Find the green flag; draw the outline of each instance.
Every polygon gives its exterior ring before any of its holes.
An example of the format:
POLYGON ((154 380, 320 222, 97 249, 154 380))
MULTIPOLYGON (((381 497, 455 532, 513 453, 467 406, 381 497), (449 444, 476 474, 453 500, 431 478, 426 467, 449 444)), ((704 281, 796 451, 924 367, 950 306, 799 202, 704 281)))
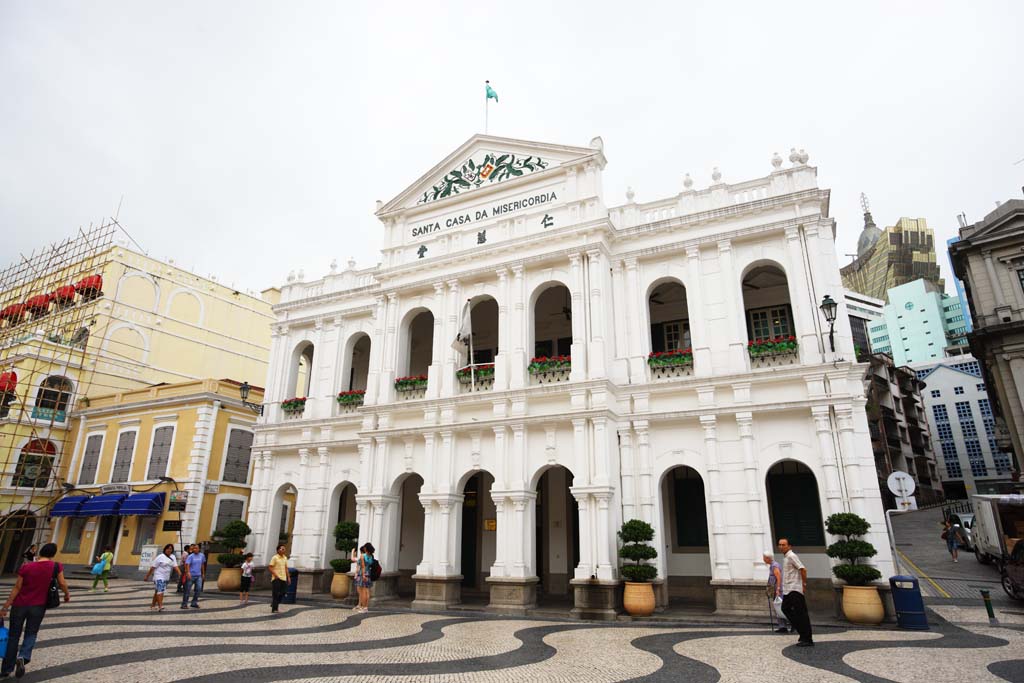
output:
POLYGON ((495 99, 496 103, 499 102, 498 95, 489 84, 489 81, 485 81, 486 93, 486 99, 491 99, 491 98, 495 99))

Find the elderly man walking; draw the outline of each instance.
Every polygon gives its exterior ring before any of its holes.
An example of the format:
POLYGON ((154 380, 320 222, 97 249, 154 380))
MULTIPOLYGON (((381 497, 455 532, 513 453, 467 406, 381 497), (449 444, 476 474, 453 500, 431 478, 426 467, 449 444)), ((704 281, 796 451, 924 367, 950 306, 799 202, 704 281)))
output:
POLYGON ((778 548, 785 556, 783 564, 783 595, 782 610, 793 627, 799 634, 798 646, 807 647, 813 646, 812 631, 805 598, 807 579, 806 569, 799 557, 793 550, 787 538, 779 538, 778 543, 778 548))

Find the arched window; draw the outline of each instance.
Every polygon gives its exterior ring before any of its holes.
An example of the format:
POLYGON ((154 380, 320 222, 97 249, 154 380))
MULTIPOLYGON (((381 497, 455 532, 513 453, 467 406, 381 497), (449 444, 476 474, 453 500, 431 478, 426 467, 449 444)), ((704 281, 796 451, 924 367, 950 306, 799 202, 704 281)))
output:
POLYGON ((291 366, 286 390, 287 396, 281 397, 285 399, 296 397, 304 398, 309 396, 313 372, 314 346, 311 342, 304 342, 297 347, 293 353, 291 366))
POLYGON ((572 301, 569 289, 562 284, 556 284, 539 293, 534 306, 534 357, 569 356, 571 352, 572 336, 572 301))
POLYGON ((13 480, 13 485, 17 487, 45 488, 49 481, 56 454, 56 447, 50 440, 33 439, 22 449, 13 480))
POLYGON ((343 383, 343 391, 365 391, 367 387, 371 347, 371 338, 363 333, 352 346, 349 368, 349 375, 343 383))
POLYGON ((413 317, 408 326, 408 353, 406 361, 406 376, 425 376, 432 361, 433 345, 434 317, 431 311, 421 311, 413 317))
POLYGON ((795 330, 786 274, 775 264, 768 263, 751 268, 745 275, 742 282, 743 299, 749 340, 754 341, 794 336, 795 330))
POLYGON ((807 466, 795 461, 785 460, 774 465, 768 472, 766 478, 766 486, 774 540, 783 537, 787 538, 792 546, 805 548, 825 545, 825 540, 818 488, 815 476, 807 466))
POLYGON ((66 412, 75 387, 70 380, 62 376, 48 376, 41 384, 37 392, 35 404, 32 413, 33 419, 43 419, 64 422, 66 418, 66 412))
POLYGON ((660 284, 652 290, 648 300, 651 336, 651 353, 685 350, 691 348, 690 327, 685 287, 675 281, 668 281, 660 284))

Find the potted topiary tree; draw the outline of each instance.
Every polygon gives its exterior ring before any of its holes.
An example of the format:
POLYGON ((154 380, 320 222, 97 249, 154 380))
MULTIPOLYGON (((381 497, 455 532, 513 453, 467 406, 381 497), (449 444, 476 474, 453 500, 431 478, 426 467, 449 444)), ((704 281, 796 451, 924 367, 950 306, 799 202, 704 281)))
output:
POLYGON ((871 584, 882 576, 874 566, 857 562, 875 556, 878 552, 872 544, 859 538, 867 533, 871 525, 863 518, 853 513, 836 513, 827 518, 825 524, 828 534, 843 538, 828 546, 826 552, 829 557, 845 561, 833 567, 834 576, 845 582, 842 602, 844 616, 851 622, 863 624, 880 624, 884 618, 884 609, 877 586, 871 584))
POLYGON ((333 531, 335 538, 335 549, 344 552, 344 557, 329 561, 334 572, 331 586, 331 596, 336 599, 343 599, 347 597, 350 591, 350 578, 348 574, 351 568, 350 554, 357 544, 359 525, 354 522, 338 522, 333 531))
POLYGON ((651 582, 657 577, 657 567, 644 563, 657 557, 657 549, 647 544, 655 538, 652 526, 643 521, 634 519, 624 523, 618 534, 623 544, 619 551, 619 557, 634 563, 621 565, 621 574, 626 580, 623 598, 623 607, 632 616, 650 616, 655 608, 655 598, 651 582))
POLYGON ((218 554, 217 559, 222 568, 217 580, 217 586, 220 591, 234 592, 239 590, 241 585, 241 571, 240 567, 245 557, 241 551, 245 548, 247 536, 252 533, 251 528, 243 521, 237 520, 229 523, 213 533, 213 538, 226 548, 227 552, 218 554))

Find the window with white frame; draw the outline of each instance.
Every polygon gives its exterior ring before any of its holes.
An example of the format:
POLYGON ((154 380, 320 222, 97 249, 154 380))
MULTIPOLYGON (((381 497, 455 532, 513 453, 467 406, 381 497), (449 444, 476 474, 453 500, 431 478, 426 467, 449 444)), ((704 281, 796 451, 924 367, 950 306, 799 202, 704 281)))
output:
POLYGON ((226 451, 222 481, 243 484, 247 484, 251 457, 251 449, 253 441, 253 432, 241 429, 231 429, 229 433, 228 445, 226 451))
POLYGON ((115 457, 110 480, 113 483, 125 482, 129 481, 132 461, 137 433, 134 431, 126 431, 119 435, 115 453, 115 457))
POLYGON ((146 479, 157 479, 166 476, 170 458, 174 431, 174 426, 164 426, 154 430, 148 470, 146 479))
POLYGON ((768 307, 748 310, 748 320, 751 340, 771 339, 777 337, 793 336, 793 330, 789 305, 784 306, 768 307))
POLYGON ((136 532, 132 550, 132 555, 140 555, 144 545, 152 544, 155 538, 158 517, 138 516, 136 519, 136 532))
POLYGON ((215 521, 214 531, 222 530, 228 524, 232 522, 241 520, 243 516, 244 506, 244 501, 239 499, 223 498, 218 499, 218 506, 215 521))
POLYGON ((61 553, 68 554, 75 554, 80 552, 81 542, 86 524, 89 520, 86 518, 69 518, 68 525, 61 553))
POLYGON ((95 483, 97 471, 103 443, 103 434, 93 434, 87 438, 78 480, 78 485, 86 485, 95 483))

